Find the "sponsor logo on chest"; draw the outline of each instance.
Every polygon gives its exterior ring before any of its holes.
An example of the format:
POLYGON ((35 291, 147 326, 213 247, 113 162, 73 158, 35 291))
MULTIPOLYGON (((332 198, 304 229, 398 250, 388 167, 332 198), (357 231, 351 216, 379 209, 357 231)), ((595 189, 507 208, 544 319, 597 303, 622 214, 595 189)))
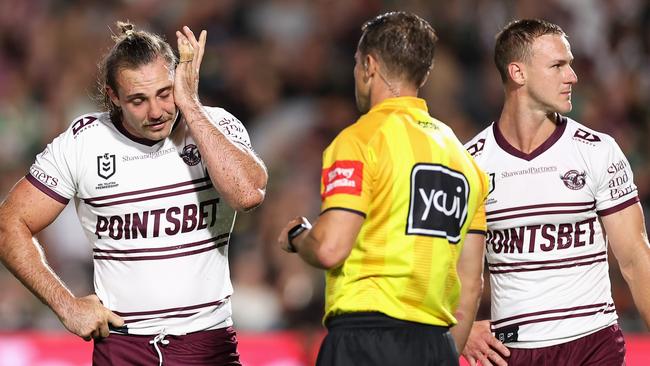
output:
POLYGON ((171 148, 164 149, 157 151, 151 152, 146 154, 134 155, 125 155, 121 157, 121 162, 129 162, 145 160, 152 159, 157 159, 161 157, 171 153, 176 152, 175 148, 171 147, 171 148))
POLYGON ((121 215, 103 216, 98 214, 95 226, 95 234, 99 240, 106 237, 116 240, 128 240, 142 238, 155 238, 163 236, 171 236, 212 227, 217 223, 219 198, 200 201, 198 205, 193 203, 182 206, 162 207, 140 212, 132 212, 121 215))
POLYGON ((509 186, 516 185, 526 184, 527 181, 535 179, 536 183, 539 178, 530 177, 536 175, 544 175, 558 172, 558 166, 549 165, 547 166, 538 166, 524 167, 493 172, 488 172, 489 180, 489 191, 486 205, 496 204, 498 201, 497 197, 498 193, 505 194, 507 198, 511 198, 511 193, 508 189, 509 186), (495 193, 498 185, 500 191, 495 193))
POLYGON ((594 244, 595 228, 597 218, 593 217, 579 222, 569 223, 530 225, 500 230, 488 230, 486 238, 486 244, 489 251, 496 254, 517 253, 525 253, 544 252, 567 249, 575 246, 575 248, 594 244))
POLYGON ((416 164, 411 173, 411 182, 410 201, 406 235, 421 235, 445 238, 452 243, 459 243, 461 230, 467 215, 469 187, 466 177, 461 173, 440 165, 428 164, 416 164))

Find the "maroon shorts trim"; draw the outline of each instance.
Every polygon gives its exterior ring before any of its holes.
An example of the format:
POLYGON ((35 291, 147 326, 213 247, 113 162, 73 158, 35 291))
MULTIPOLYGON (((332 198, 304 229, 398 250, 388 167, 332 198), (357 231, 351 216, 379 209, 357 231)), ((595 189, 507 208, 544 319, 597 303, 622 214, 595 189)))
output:
MULTIPOLYGON (((199 366, 218 365, 241 366, 237 349, 237 343, 236 333, 232 327, 192 333, 181 336, 167 335, 164 339, 170 342, 166 344, 157 344, 163 358, 163 365, 168 366, 194 365, 199 366)), ((108 337, 94 342, 93 359, 93 366, 130 365, 158 365, 160 360, 157 351, 150 342, 157 335, 133 335, 111 334, 108 337)))
POLYGON ((576 365, 585 366, 624 366, 626 350, 624 338, 619 326, 615 324, 584 337, 565 343, 546 347, 530 349, 516 348, 510 348, 511 355, 507 360, 509 366, 572 366, 576 365))

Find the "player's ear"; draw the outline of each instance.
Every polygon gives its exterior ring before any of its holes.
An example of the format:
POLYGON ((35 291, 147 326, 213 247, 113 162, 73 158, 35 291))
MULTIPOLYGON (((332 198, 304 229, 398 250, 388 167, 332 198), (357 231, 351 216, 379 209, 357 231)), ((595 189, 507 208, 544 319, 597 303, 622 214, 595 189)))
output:
POLYGON ((378 64, 377 59, 371 54, 367 54, 369 55, 364 56, 363 62, 364 72, 364 76, 368 78, 373 77, 379 65, 378 64))
POLYGON ((426 73, 424 77, 422 79, 419 85, 418 84, 418 89, 422 88, 428 79, 429 75, 432 68, 430 68, 426 73))
POLYGON ((524 85, 526 80, 525 66, 519 62, 512 62, 507 65, 507 70, 509 78, 513 80, 516 84, 520 85, 524 85))
POLYGON ((112 102, 115 106, 119 107, 119 97, 115 91, 109 86, 106 86, 106 91, 112 102))

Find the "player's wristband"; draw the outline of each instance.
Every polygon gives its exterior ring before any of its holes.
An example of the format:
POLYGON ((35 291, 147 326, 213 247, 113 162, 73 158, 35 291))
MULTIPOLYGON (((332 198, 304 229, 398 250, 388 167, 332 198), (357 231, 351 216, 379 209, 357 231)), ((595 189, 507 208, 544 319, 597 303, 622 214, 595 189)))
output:
POLYGON ((306 230, 310 229, 312 227, 308 224, 303 222, 296 225, 289 230, 287 236, 288 234, 288 250, 293 253, 297 253, 297 249, 291 241, 297 237, 306 230))

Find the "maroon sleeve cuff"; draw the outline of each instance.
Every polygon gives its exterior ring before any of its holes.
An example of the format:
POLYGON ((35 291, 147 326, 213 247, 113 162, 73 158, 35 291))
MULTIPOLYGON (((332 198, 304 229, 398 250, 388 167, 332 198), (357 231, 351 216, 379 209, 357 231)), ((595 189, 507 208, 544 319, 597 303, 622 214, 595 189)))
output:
POLYGON ((57 193, 45 185, 35 178, 30 174, 27 174, 25 177, 27 181, 28 181, 38 189, 50 197, 59 202, 66 205, 69 201, 69 199, 62 196, 57 193))
POLYGON ((604 210, 598 211, 596 212, 600 216, 607 216, 622 210, 640 201, 638 196, 634 196, 636 197, 630 198, 630 199, 612 207, 604 210))

